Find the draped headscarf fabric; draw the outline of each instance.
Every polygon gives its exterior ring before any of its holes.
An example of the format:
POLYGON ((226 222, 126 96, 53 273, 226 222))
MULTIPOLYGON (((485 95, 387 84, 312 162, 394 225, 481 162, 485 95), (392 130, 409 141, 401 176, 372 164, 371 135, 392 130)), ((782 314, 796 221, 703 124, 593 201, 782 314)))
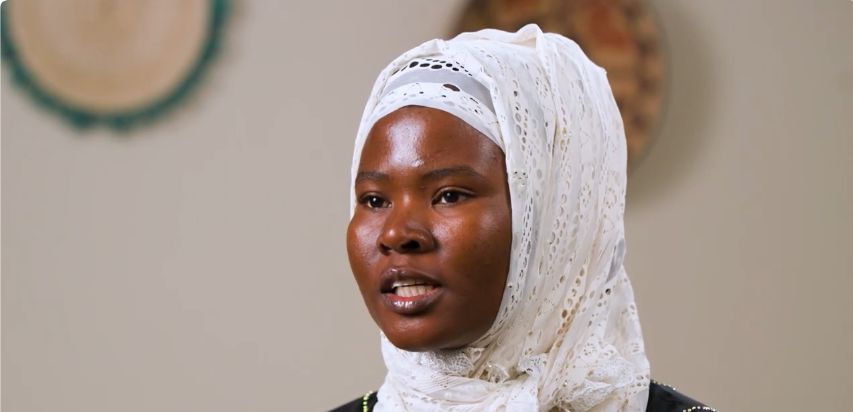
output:
POLYGON ((515 33, 491 30, 462 34, 451 40, 431 40, 401 55, 380 73, 366 106, 356 140, 352 169, 355 178, 363 145, 372 126, 382 116, 406 105, 419 105, 447 111, 475 127, 504 151, 511 200, 513 236, 510 268, 500 311, 488 332, 477 341, 462 349, 418 353, 399 350, 381 335, 382 352, 388 371, 375 411, 504 411, 645 412, 648 396, 649 370, 631 284, 623 267, 625 248, 623 221, 625 202, 627 154, 624 127, 604 70, 590 61, 575 42, 529 24, 515 33), (426 64, 442 71, 440 75, 408 70, 426 64))

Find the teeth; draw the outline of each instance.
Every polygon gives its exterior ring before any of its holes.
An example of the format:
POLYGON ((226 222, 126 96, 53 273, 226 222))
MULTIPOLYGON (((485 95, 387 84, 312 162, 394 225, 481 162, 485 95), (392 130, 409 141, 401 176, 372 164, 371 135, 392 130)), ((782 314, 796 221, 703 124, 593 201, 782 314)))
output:
POLYGON ((397 286, 394 290, 396 295, 402 297, 413 297, 422 295, 426 294, 434 289, 434 286, 420 284, 422 285, 404 286, 397 286))
POLYGON ((398 281, 394 282, 392 287, 395 288, 407 286, 424 285, 426 285, 426 282, 422 281, 412 280, 400 280, 402 281, 398 281))

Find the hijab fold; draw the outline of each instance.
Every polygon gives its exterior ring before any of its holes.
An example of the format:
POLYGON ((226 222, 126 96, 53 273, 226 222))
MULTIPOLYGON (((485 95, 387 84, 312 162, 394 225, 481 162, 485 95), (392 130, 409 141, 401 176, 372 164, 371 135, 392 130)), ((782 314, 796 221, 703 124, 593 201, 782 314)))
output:
POLYGON ((417 353, 397 349, 382 335, 381 348, 388 371, 375 411, 500 411, 645 412, 648 397, 649 369, 632 288, 623 266, 625 246, 623 220, 625 201, 627 154, 623 124, 604 70, 592 63, 574 41, 542 31, 534 24, 513 33, 489 29, 457 36, 451 40, 431 40, 399 56, 380 73, 365 109, 356 140, 352 170, 354 180, 367 134, 378 119, 403 106, 418 105, 447 111, 474 127, 504 150, 511 202, 513 235, 510 268, 500 310, 488 333, 464 349, 417 353))

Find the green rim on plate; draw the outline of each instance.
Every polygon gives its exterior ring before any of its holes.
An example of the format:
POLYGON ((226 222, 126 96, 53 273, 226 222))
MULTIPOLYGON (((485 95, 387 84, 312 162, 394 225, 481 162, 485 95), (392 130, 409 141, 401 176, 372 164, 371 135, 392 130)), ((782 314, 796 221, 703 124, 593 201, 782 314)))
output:
POLYGON ((10 1, 4 1, 0 7, 0 44, 3 63, 9 68, 12 82, 26 92, 42 107, 57 114, 76 129, 86 129, 98 126, 104 126, 113 130, 123 132, 161 118, 168 114, 193 91, 218 53, 221 45, 222 34, 229 10, 229 0, 209 0, 211 12, 206 30, 206 40, 196 61, 180 82, 167 93, 151 103, 136 110, 113 112, 108 113, 95 111, 77 106, 58 97, 41 86, 21 60, 14 40, 10 34, 11 30, 8 10, 10 1))

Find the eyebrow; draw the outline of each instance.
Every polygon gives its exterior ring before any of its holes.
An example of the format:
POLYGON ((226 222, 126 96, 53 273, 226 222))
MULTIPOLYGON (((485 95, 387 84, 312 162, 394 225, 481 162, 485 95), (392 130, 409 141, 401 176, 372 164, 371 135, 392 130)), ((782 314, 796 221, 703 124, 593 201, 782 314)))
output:
MULTIPOLYGON (((485 176, 479 173, 469 166, 455 166, 432 170, 424 174, 421 179, 425 181, 434 181, 453 176, 466 177, 484 181, 488 180, 485 176)), ((391 181, 391 177, 386 173, 375 171, 362 171, 357 174, 355 181, 356 184, 368 181, 381 182, 391 181)))
POLYGON ((453 166, 455 167, 450 167, 438 169, 425 173, 422 179, 428 181, 433 181, 442 179, 447 177, 454 176, 467 177, 485 181, 487 178, 470 167, 468 166, 453 166))
POLYGON ((389 181, 390 179, 389 175, 381 172, 373 171, 360 171, 357 175, 355 181, 355 185, 366 181, 389 181))

